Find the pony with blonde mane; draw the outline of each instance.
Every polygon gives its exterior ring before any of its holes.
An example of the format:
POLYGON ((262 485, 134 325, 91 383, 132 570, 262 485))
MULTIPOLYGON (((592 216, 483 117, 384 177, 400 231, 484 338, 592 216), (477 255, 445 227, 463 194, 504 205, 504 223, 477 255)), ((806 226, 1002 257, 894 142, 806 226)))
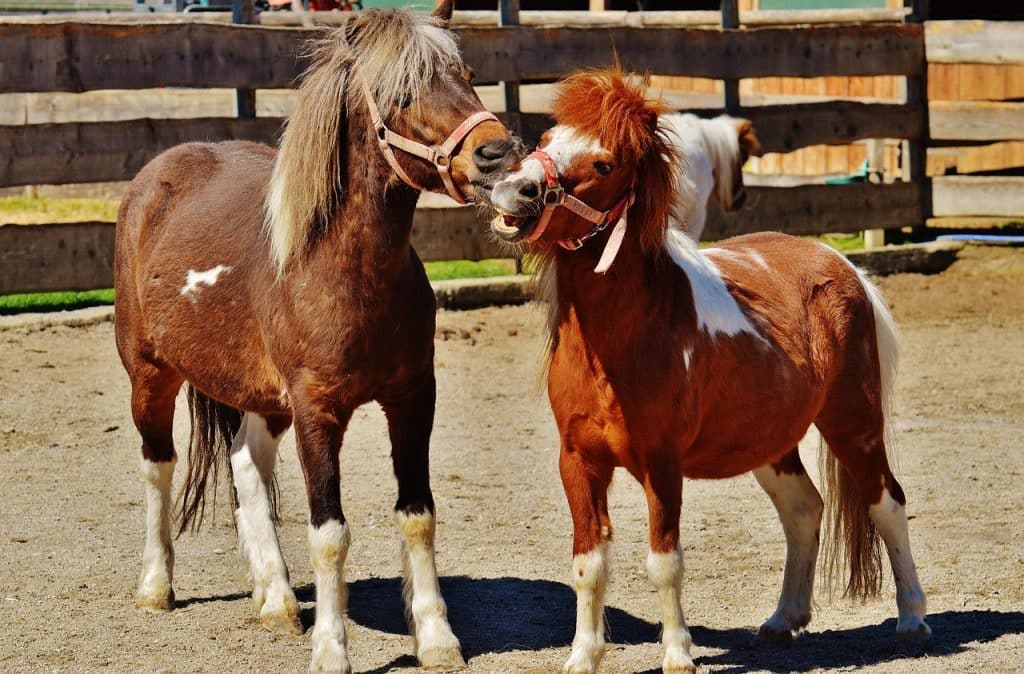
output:
POLYGON ((577 595, 577 623, 566 672, 595 672, 604 652, 603 608, 612 528, 608 510, 608 490, 615 468, 623 467, 644 486, 648 506, 650 550, 646 567, 662 608, 664 672, 696 672, 681 602, 683 567, 679 528, 684 478, 719 479, 751 472, 776 506, 788 548, 780 600, 758 635, 763 642, 788 642, 811 620, 813 582, 823 513, 828 516, 827 549, 831 569, 848 568, 847 593, 855 598, 877 595, 881 587, 880 537, 887 549, 895 580, 899 635, 928 642, 925 601, 910 550, 904 492, 888 466, 885 428, 896 360, 895 326, 879 291, 841 255, 816 242, 769 232, 742 236, 702 251, 688 234, 670 224, 677 199, 676 158, 661 102, 647 100, 645 90, 616 68, 573 75, 559 85, 553 112, 557 125, 543 135, 539 148, 492 190, 493 203, 506 214, 492 222, 493 233, 508 241, 528 241, 550 271, 551 332, 547 387, 561 442, 559 468, 573 523, 572 576, 577 595), (823 457, 827 503, 823 501, 801 462, 796 444, 813 422, 828 445, 823 457))
POLYGON ((433 350, 435 299, 422 264, 409 243, 413 216, 421 188, 487 204, 491 185, 520 159, 520 144, 481 104, 448 26, 452 2, 441 0, 433 16, 394 9, 354 13, 341 28, 316 43, 279 150, 249 142, 191 143, 171 149, 150 162, 129 185, 118 216, 115 252, 116 344, 131 381, 131 410, 142 441, 142 470, 146 487, 146 539, 136 605, 155 612, 174 609, 171 486, 176 457, 172 434, 176 393, 187 382, 193 432, 182 499, 181 531, 202 521, 207 484, 216 486, 218 465, 231 471, 237 499, 236 521, 240 547, 252 571, 254 612, 269 630, 301 633, 303 627, 275 530, 274 470, 280 437, 293 422, 309 505, 308 540, 317 589, 310 671, 350 672, 344 616, 348 606, 344 570, 351 535, 341 507, 339 452, 346 427, 356 407, 377 400, 386 414, 398 487, 395 513, 402 539, 405 602, 419 663, 425 667, 461 667, 460 643, 448 623, 434 563, 434 504, 429 481, 429 444, 435 405, 433 350))

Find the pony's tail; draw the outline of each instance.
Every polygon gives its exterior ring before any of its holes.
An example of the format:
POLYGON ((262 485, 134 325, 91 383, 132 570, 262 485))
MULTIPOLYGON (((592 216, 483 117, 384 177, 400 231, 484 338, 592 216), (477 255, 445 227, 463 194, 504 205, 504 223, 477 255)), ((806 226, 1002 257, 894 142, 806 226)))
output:
POLYGON ((822 447, 820 469, 825 491, 823 520, 825 531, 823 539, 823 565, 826 572, 826 586, 830 596, 840 581, 845 569, 849 574, 843 596, 863 600, 880 594, 882 579, 882 560, 879 536, 868 514, 868 510, 851 476, 827 447, 822 447))
MULTIPOLYGON (((843 595, 862 600, 879 595, 882 583, 882 559, 880 538, 853 479, 831 451, 824 447, 820 455, 820 470, 826 491, 824 519, 826 530, 823 561, 826 571, 828 589, 830 594, 840 579, 844 569, 848 569, 849 575, 843 595)), ((889 424, 894 382, 898 359, 898 336, 893 318, 881 293, 861 269, 855 269, 873 310, 881 389, 880 394, 884 427, 884 440, 890 465, 894 460, 889 424)))
MULTIPOLYGON (((208 397, 192 386, 187 385, 187 398, 191 422, 187 472, 179 501, 179 536, 188 529, 194 532, 201 526, 205 511, 208 488, 212 487, 212 503, 215 508, 219 469, 224 466, 231 477, 230 449, 233 439, 242 425, 243 412, 208 397)), ((233 506, 237 504, 237 495, 232 487, 231 491, 233 506)))

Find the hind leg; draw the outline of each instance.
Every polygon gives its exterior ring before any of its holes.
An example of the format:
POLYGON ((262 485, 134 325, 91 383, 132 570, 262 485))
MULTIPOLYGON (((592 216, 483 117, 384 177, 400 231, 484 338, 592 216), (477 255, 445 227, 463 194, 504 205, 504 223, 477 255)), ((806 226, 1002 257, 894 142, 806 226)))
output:
POLYGON ((448 622, 446 605, 440 591, 435 561, 435 509, 429 482, 429 441, 432 429, 435 403, 435 383, 432 376, 420 385, 418 392, 405 400, 381 402, 388 421, 392 450, 393 467, 398 483, 398 497, 395 507, 396 517, 402 538, 403 595, 410 628, 414 636, 416 655, 422 667, 450 669, 465 667, 460 644, 448 622))
POLYGON ((131 403, 134 422, 142 438, 142 453, 141 470, 145 483, 146 511, 146 533, 142 567, 135 606, 152 611, 170 611, 174 606, 173 577, 174 553, 170 535, 171 485, 176 460, 172 432, 175 397, 183 380, 172 368, 141 360, 128 368, 132 386, 131 403))
POLYGON ((787 548, 782 590, 776 612, 760 627, 758 639, 767 642, 787 642, 810 622, 815 567, 819 546, 819 536, 823 505, 821 497, 805 471, 797 449, 795 448, 776 463, 756 469, 753 473, 758 482, 773 502, 783 527, 787 548))
POLYGON ((288 425, 287 420, 273 420, 273 426, 268 425, 268 419, 253 413, 246 413, 232 444, 231 453, 232 472, 238 499, 236 518, 240 546, 248 559, 254 585, 253 600, 261 621, 268 629, 298 634, 302 632, 298 604, 289 583, 288 571, 282 556, 274 523, 269 491, 272 484, 279 442, 288 425))
POLYGON ((893 475, 888 464, 881 423, 870 433, 859 433, 843 428, 853 421, 871 417, 867 414, 857 415, 857 409, 847 407, 841 415, 821 419, 817 423, 827 444, 855 487, 862 504, 866 504, 869 517, 885 545, 893 572, 897 596, 898 615, 897 632, 900 636, 926 643, 931 639, 931 629, 924 620, 926 613, 926 598, 919 581, 911 551, 905 506, 906 499, 902 488, 893 475))

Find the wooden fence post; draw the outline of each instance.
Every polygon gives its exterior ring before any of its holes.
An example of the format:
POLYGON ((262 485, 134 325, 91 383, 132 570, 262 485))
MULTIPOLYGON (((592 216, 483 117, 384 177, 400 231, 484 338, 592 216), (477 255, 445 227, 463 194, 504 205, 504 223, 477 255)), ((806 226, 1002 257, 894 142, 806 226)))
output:
MULTIPOLYGON (((927 176, 927 149, 930 139, 930 126, 928 104, 928 70, 926 61, 920 75, 905 77, 903 82, 905 103, 910 106, 919 106, 923 119, 921 139, 907 141, 904 147, 906 151, 901 158, 903 180, 913 182, 921 186, 923 220, 919 223, 911 223, 913 227, 922 228, 933 212, 931 183, 927 176)), ((929 14, 929 0, 904 0, 904 6, 912 8, 904 22, 924 24, 929 14)))
MULTIPOLYGON (((738 0, 721 0, 721 27, 724 29, 737 29, 739 26, 739 17, 738 0)), ((735 114, 739 112, 740 105, 739 98, 739 81, 734 79, 723 80, 724 88, 724 106, 727 112, 731 114, 735 114)))
MULTIPOLYGON (((519 82, 504 81, 502 85, 507 124, 510 129, 517 134, 521 134, 522 130, 520 102, 520 86, 519 82)), ((518 26, 520 22, 520 0, 499 0, 499 26, 518 26)), ((515 254, 515 272, 519 274, 523 273, 523 263, 521 254, 515 254)))
MULTIPOLYGON (((256 114, 255 89, 236 89, 236 113, 238 118, 254 118, 256 114)), ((254 0, 232 0, 232 24, 253 24, 255 19, 254 0)))
MULTIPOLYGON (((877 172, 884 178, 884 156, 885 150, 884 141, 880 139, 868 139, 867 144, 867 179, 870 183, 871 176, 877 172)), ((872 229, 863 231, 864 248, 869 249, 879 248, 885 246, 885 229, 872 229)))

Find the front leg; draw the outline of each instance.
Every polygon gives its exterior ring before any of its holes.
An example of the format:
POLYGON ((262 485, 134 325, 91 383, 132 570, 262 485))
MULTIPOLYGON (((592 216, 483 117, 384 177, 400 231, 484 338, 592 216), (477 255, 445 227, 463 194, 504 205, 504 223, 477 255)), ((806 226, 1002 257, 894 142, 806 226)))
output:
POLYGON ((662 460, 653 462, 644 484, 649 510, 649 526, 650 550, 647 560, 648 575, 657 592, 662 611, 662 641, 665 652, 662 669, 664 673, 681 674, 692 674, 697 671, 691 655, 692 639, 685 620, 681 604, 681 587, 684 569, 681 549, 679 543, 679 523, 681 510, 682 474, 673 456, 667 456, 662 460))
POLYGON ((604 598, 608 575, 607 556, 608 541, 611 537, 611 527, 607 507, 607 492, 613 472, 613 465, 592 463, 564 441, 560 457, 560 471, 574 526, 572 572, 577 598, 577 623, 571 654, 564 667, 565 672, 571 674, 590 674, 596 671, 604 653, 604 622, 603 618, 604 598))
POLYGON ((352 411, 340 414, 318 409, 293 394, 298 451, 305 480, 310 512, 309 539, 311 562, 315 577, 316 593, 316 616, 312 634, 312 654, 310 672, 351 673, 343 614, 347 611, 347 589, 344 579, 344 567, 350 542, 349 529, 341 508, 339 454, 341 439, 352 411))
POLYGON ((387 417, 392 445, 393 466, 398 483, 398 497, 395 508, 397 521, 402 538, 403 594, 409 626, 414 637, 416 654, 422 667, 449 669, 465 667, 460 645, 448 622, 446 606, 440 592, 435 562, 435 521, 434 504, 429 482, 429 442, 433 422, 435 398, 435 382, 432 374, 413 389, 415 393, 406 399, 382 401, 382 406, 387 417))

